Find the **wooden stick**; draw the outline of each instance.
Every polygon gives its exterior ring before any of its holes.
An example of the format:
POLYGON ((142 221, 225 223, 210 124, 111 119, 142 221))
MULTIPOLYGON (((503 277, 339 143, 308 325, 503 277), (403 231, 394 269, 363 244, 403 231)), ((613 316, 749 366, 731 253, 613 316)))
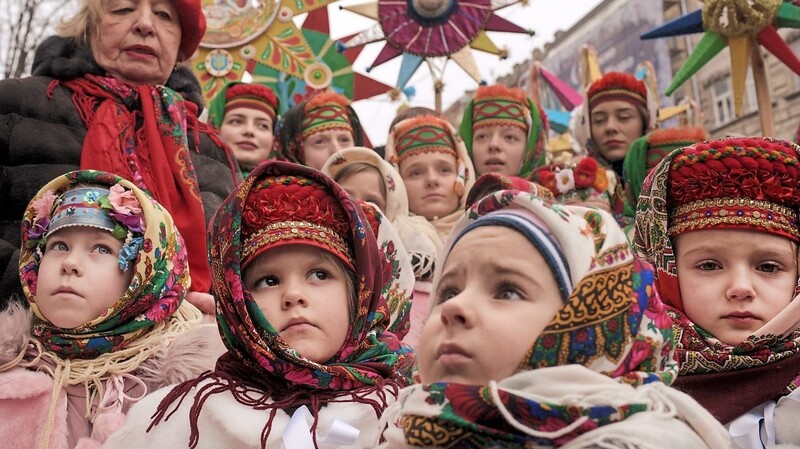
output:
POLYGON ((755 41, 751 51, 751 62, 760 120, 762 135, 768 137, 775 137, 775 131, 772 106, 766 69, 760 45, 755 41))
POLYGON ((435 101, 435 112, 442 114, 442 93, 444 85, 441 80, 434 81, 435 101))

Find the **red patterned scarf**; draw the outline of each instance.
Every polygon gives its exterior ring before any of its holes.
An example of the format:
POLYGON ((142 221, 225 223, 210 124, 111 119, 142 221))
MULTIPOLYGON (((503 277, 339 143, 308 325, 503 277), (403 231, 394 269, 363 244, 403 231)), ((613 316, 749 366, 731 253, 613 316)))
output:
POLYGON ((199 191, 198 182, 188 148, 187 133, 187 120, 197 122, 196 115, 186 112, 190 105, 178 93, 164 86, 144 85, 131 86, 113 78, 88 75, 60 83, 73 91, 73 102, 88 129, 83 143, 80 168, 106 171, 130 180, 149 193, 171 213, 179 230, 186 240, 193 291, 208 292, 210 288, 210 273, 206 256, 207 251, 204 213, 199 191))

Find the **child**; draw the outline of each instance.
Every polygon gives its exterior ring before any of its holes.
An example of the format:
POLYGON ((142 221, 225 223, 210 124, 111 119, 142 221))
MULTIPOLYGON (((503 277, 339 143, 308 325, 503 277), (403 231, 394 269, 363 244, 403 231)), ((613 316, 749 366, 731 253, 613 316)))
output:
POLYGON ((509 176, 527 177, 533 169, 544 164, 546 153, 545 147, 548 130, 546 114, 520 89, 507 87, 499 84, 479 87, 474 98, 466 105, 460 128, 460 135, 463 139, 478 176, 488 173, 494 172, 509 176))
POLYGON ((278 106, 278 101, 274 93, 268 86, 256 83, 250 84, 238 82, 229 84, 218 93, 209 104, 209 120, 232 150, 245 178, 258 164, 268 159, 272 150, 274 138, 274 128, 278 106))
MULTIPOLYGON (((406 307, 396 307, 401 316, 390 316, 384 293, 397 277, 399 264, 385 264, 373 234, 368 231, 363 212, 339 186, 316 170, 284 162, 270 162, 260 165, 220 207, 210 230, 212 245, 210 253, 218 309, 217 320, 227 351, 217 362, 216 370, 173 388, 163 389, 144 400, 132 411, 124 428, 109 441, 109 448, 165 447, 220 448, 340 447, 363 448, 378 435, 378 416, 395 399, 398 389, 407 384, 415 358, 410 349, 401 345, 396 335, 385 331, 394 321, 407 322, 406 307), (338 444, 330 440, 344 438, 338 444)), ((388 241, 383 253, 391 253, 388 241)))
POLYGON ((432 223, 443 240, 455 223, 461 215, 466 201, 466 194, 471 188, 474 182, 474 170, 463 142, 456 134, 452 126, 445 119, 432 115, 422 115, 399 121, 390 131, 386 147, 386 160, 391 162, 398 170, 405 184, 408 193, 409 209, 411 213, 422 216, 432 223))
POLYGON ((345 148, 366 145, 366 139, 359 120, 348 99, 340 94, 325 91, 318 93, 307 100, 294 106, 283 115, 273 150, 273 156, 278 160, 293 162, 319 170, 331 155, 345 148))
POLYGON ((403 181, 399 174, 389 163, 383 160, 372 150, 360 147, 344 150, 332 156, 322 168, 322 172, 330 176, 346 190, 358 200, 368 201, 378 206, 395 228, 411 260, 416 281, 411 311, 411 327, 403 341, 413 347, 417 344, 421 330, 428 313, 428 297, 436 257, 441 248, 442 243, 436 230, 425 218, 410 214, 406 189, 403 181))
POLYGON ((728 425, 731 435, 742 448, 772 447, 776 444, 800 445, 800 433, 797 429, 797 388, 800 375, 800 301, 796 300, 798 275, 798 206, 799 190, 798 147, 790 142, 766 138, 744 137, 702 142, 674 151, 650 172, 640 193, 636 225, 636 246, 656 267, 656 285, 666 304, 670 306, 677 338, 676 357, 681 366, 676 387, 686 392, 711 411, 720 422, 728 425))
POLYGON ((578 137, 579 144, 587 148, 588 154, 607 166, 613 168, 619 178, 623 179, 623 161, 632 143, 637 139, 656 128, 657 124, 657 104, 655 96, 648 89, 646 83, 627 73, 609 72, 591 84, 586 91, 586 99, 581 110, 580 134, 589 141, 581 141, 582 137, 578 137))
POLYGON ((609 213, 577 206, 564 206, 518 191, 500 191, 477 202, 454 228, 435 277, 432 313, 424 328, 419 353, 419 372, 422 383, 406 388, 384 419, 401 424, 385 431, 389 448, 434 447, 484 448, 570 447, 683 448, 729 448, 724 429, 690 398, 666 386, 673 380, 678 368, 672 358, 672 334, 669 318, 652 288, 651 266, 633 257, 624 235, 609 213))
POLYGON ((0 367, 0 434, 4 447, 81 448, 97 447, 123 422, 128 408, 151 390, 198 375, 212 366, 214 332, 185 331, 197 327, 202 314, 184 300, 189 284, 186 248, 168 212, 132 183, 107 173, 94 171, 74 171, 58 177, 42 188, 26 209, 23 220, 20 271, 25 298, 30 303, 30 312, 15 307, 0 316, 2 334, 0 367))

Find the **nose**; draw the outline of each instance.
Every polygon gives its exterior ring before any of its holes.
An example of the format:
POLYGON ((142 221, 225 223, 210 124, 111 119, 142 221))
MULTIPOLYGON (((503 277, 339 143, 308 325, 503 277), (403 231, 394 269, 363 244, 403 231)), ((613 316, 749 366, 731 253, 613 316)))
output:
POLYGON ((432 169, 427 170, 425 174, 426 178, 426 184, 431 187, 434 187, 438 186, 439 182, 439 178, 437 174, 435 169, 431 168, 432 169))
POLYGON ((501 137, 498 132, 493 132, 491 135, 489 142, 489 150, 498 150, 500 149, 501 137))
POLYGON ((753 283, 749 274, 742 272, 731 273, 726 293, 726 297, 730 300, 737 301, 747 301, 751 300, 755 297, 755 293, 753 283))
POLYGON ((284 290, 282 300, 282 310, 288 310, 295 306, 305 307, 308 305, 308 300, 305 293, 297 282, 288 281, 284 281, 284 290))
POLYGON ((475 311, 469 305, 467 294, 461 292, 460 294, 453 297, 444 302, 440 307, 440 318, 444 326, 458 326, 466 328, 472 327, 475 323, 475 311))
POLYGON ((254 122, 248 121, 245 126, 244 129, 244 135, 250 136, 254 136, 255 134, 255 128, 256 126, 254 122))
POLYGON ((141 2, 136 12, 136 21, 134 25, 134 30, 138 33, 144 36, 152 35, 155 33, 153 17, 154 16, 153 11, 145 4, 148 2, 141 2))
POLYGON ((61 266, 61 270, 63 274, 82 276, 83 274, 83 268, 80 259, 79 255, 75 251, 71 251, 66 254, 62 260, 61 266))
POLYGON ((608 118, 605 125, 605 130, 606 134, 613 134, 619 131, 619 121, 613 116, 608 118))

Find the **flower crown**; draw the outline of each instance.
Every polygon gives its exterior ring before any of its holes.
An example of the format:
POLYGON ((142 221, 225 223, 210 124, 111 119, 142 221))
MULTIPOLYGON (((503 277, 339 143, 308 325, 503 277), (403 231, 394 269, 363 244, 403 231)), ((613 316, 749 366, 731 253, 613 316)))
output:
POLYGON ((613 197, 617 182, 616 178, 611 170, 599 165, 596 160, 590 157, 583 157, 577 163, 573 162, 566 165, 550 165, 539 168, 531 174, 530 179, 547 188, 561 201, 565 198, 576 196, 581 200, 594 199, 600 199, 600 197, 607 196, 606 200, 610 202, 613 197))
POLYGON ((123 247, 120 251, 118 261, 121 270, 126 270, 130 261, 136 258, 143 245, 143 235, 145 228, 141 206, 133 191, 127 190, 118 183, 108 189, 101 187, 77 187, 57 195, 53 190, 48 190, 39 198, 31 202, 30 207, 34 212, 33 222, 28 231, 26 247, 35 251, 37 259, 41 259, 46 242, 51 234, 65 227, 80 226, 92 227, 109 231, 114 237, 124 241, 123 247))

